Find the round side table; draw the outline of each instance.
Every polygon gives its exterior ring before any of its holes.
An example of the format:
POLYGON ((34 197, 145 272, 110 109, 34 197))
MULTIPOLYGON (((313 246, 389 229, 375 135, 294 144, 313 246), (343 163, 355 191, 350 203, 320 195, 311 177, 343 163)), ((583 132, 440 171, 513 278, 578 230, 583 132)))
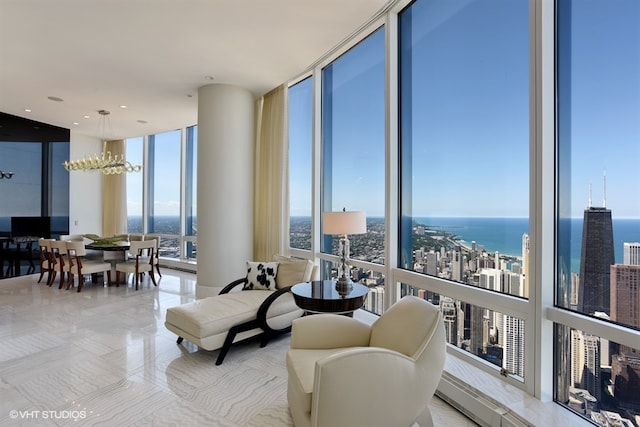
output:
POLYGON ((305 282, 294 285, 291 289, 296 305, 302 309, 309 313, 327 313, 344 314, 352 316, 354 311, 363 306, 369 291, 367 286, 357 283, 353 283, 351 289, 345 293, 336 291, 336 281, 328 280, 305 282))

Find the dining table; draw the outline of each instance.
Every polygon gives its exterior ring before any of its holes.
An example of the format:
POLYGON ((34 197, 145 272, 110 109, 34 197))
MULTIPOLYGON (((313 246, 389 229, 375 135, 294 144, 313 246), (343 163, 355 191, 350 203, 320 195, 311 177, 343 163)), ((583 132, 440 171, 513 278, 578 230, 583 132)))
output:
MULTIPOLYGON (((94 242, 85 244, 85 250, 102 251, 103 261, 111 263, 111 282, 115 282, 116 274, 116 263, 127 260, 127 253, 130 248, 130 241, 117 241, 113 242, 103 243, 94 242)), ((126 274, 124 279, 126 282, 126 274)))

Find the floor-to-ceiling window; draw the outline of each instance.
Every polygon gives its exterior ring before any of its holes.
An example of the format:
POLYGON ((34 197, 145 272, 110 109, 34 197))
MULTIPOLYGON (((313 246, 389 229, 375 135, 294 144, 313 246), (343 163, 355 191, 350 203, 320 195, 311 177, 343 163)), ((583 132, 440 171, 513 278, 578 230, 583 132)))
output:
POLYGON ((640 176, 637 170, 640 160, 640 4, 637 0, 592 1, 557 0, 557 42, 556 46, 558 134, 557 255, 556 306, 602 320, 589 320, 581 316, 570 316, 566 323, 556 323, 556 399, 586 417, 604 425, 609 425, 617 415, 638 426, 637 414, 640 407, 640 340, 624 333, 626 328, 638 330, 640 326, 640 208, 640 176), (612 321, 624 328, 605 328, 612 321), (605 326, 599 333, 593 329, 605 326))
POLYGON ((291 248, 311 250, 312 226, 311 218, 312 208, 312 147, 313 99, 312 95, 313 85, 313 78, 308 77, 289 88, 288 93, 288 111, 289 163, 289 213, 290 217, 289 244, 291 248))
MULTIPOLYGON (((126 174, 127 210, 127 217, 128 233, 134 234, 137 233, 144 233, 143 214, 143 180, 145 169, 140 172, 130 173, 126 174)), ((126 140, 126 159, 133 164, 144 164, 143 149, 144 137, 137 137, 135 138, 130 138, 126 140)))
POLYGON ((181 129, 149 136, 149 168, 148 175, 150 200, 147 214, 148 222, 148 232, 162 235, 162 244, 159 251, 162 257, 179 258, 180 249, 180 205, 181 169, 181 129))
MULTIPOLYGON (((367 233, 351 236, 351 259, 376 264, 384 264, 385 211, 385 34, 383 26, 322 69, 322 173, 321 208, 323 212, 334 211, 365 211, 367 219, 367 233)), ((373 288, 384 285, 384 277, 380 270, 363 265, 351 265, 351 276, 355 280, 373 288)), ((321 244, 322 253, 337 254, 338 236, 324 235, 321 244)), ((337 277, 337 267, 325 262, 323 270, 325 277, 337 277)))
POLYGON ((186 149, 184 173, 185 181, 184 190, 185 198, 184 204, 185 210, 183 215, 184 219, 184 236, 185 244, 180 248, 184 248, 183 258, 193 260, 197 259, 197 196, 197 161, 198 151, 197 140, 198 130, 197 126, 191 126, 186 129, 186 149))
MULTIPOLYGON (((399 61, 400 197, 401 215, 399 267, 437 278, 525 298, 529 295, 527 277, 529 249, 529 6, 527 0, 454 2, 438 0, 413 3, 399 14, 399 61)), ((518 317, 422 288, 405 286, 403 292, 420 295, 443 307, 449 342, 497 365, 517 377, 524 378, 525 365, 524 320, 518 317)))

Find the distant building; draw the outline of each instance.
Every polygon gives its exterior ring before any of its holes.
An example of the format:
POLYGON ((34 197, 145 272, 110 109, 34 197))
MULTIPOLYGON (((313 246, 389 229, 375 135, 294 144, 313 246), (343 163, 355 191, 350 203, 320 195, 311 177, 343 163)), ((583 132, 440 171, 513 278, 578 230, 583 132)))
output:
POLYGON ((600 338, 596 336, 585 334, 581 331, 575 330, 571 330, 571 356, 572 360, 571 367, 571 380, 572 386, 589 391, 588 392, 600 402, 601 396, 601 379, 600 342, 600 338))
POLYGON ((426 260, 425 273, 432 276, 437 276, 438 272, 439 254, 433 251, 431 251, 425 254, 426 260))
POLYGON ((635 427, 634 423, 630 420, 622 417, 618 413, 609 411, 602 411, 598 412, 591 412, 591 419, 597 423, 603 426, 610 427, 635 427))
POLYGON ((503 367, 511 373, 524 378, 525 341, 525 324, 524 320, 508 315, 503 315, 505 319, 501 333, 504 337, 504 344, 503 367))
POLYGON ((628 265, 640 265, 640 243, 636 242, 632 243, 624 242, 623 247, 623 264, 628 265))
POLYGON ((629 265, 615 264, 610 267, 611 286, 610 287, 611 313, 611 319, 620 323, 638 328, 640 328, 640 265, 629 265))
POLYGON ((568 404, 571 408, 580 413, 585 415, 590 416, 592 412, 596 411, 597 409, 598 402, 595 397, 590 394, 587 390, 582 389, 573 387, 569 387, 569 399, 568 404))
POLYGON ((640 355, 614 355, 612 358, 612 382, 614 386, 614 392, 616 399, 636 405, 640 405, 640 393, 637 391, 640 390, 640 355))
POLYGON ((522 282, 522 296, 529 297, 529 277, 530 273, 529 269, 530 263, 530 240, 529 235, 525 233, 522 237, 522 275, 523 273, 522 282))
POLYGON ((584 211, 580 268, 580 288, 578 294, 578 311, 587 314, 592 314, 596 311, 610 313, 610 266, 615 264, 611 210, 601 207, 590 207, 584 211))
POLYGON ((451 267, 451 280, 459 282, 463 279, 464 268, 464 264, 462 251, 460 246, 456 246, 452 254, 451 267))

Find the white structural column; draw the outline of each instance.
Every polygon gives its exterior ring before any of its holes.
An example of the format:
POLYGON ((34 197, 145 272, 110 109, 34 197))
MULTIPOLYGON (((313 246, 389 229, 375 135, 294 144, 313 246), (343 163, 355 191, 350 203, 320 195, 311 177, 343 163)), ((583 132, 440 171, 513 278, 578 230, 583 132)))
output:
POLYGON ((253 196, 254 164, 254 97, 248 90, 237 86, 221 84, 212 84, 200 88, 198 94, 197 216, 198 226, 198 264, 196 298, 202 298, 217 295, 221 287, 246 274, 246 261, 251 259, 253 251, 253 196))

